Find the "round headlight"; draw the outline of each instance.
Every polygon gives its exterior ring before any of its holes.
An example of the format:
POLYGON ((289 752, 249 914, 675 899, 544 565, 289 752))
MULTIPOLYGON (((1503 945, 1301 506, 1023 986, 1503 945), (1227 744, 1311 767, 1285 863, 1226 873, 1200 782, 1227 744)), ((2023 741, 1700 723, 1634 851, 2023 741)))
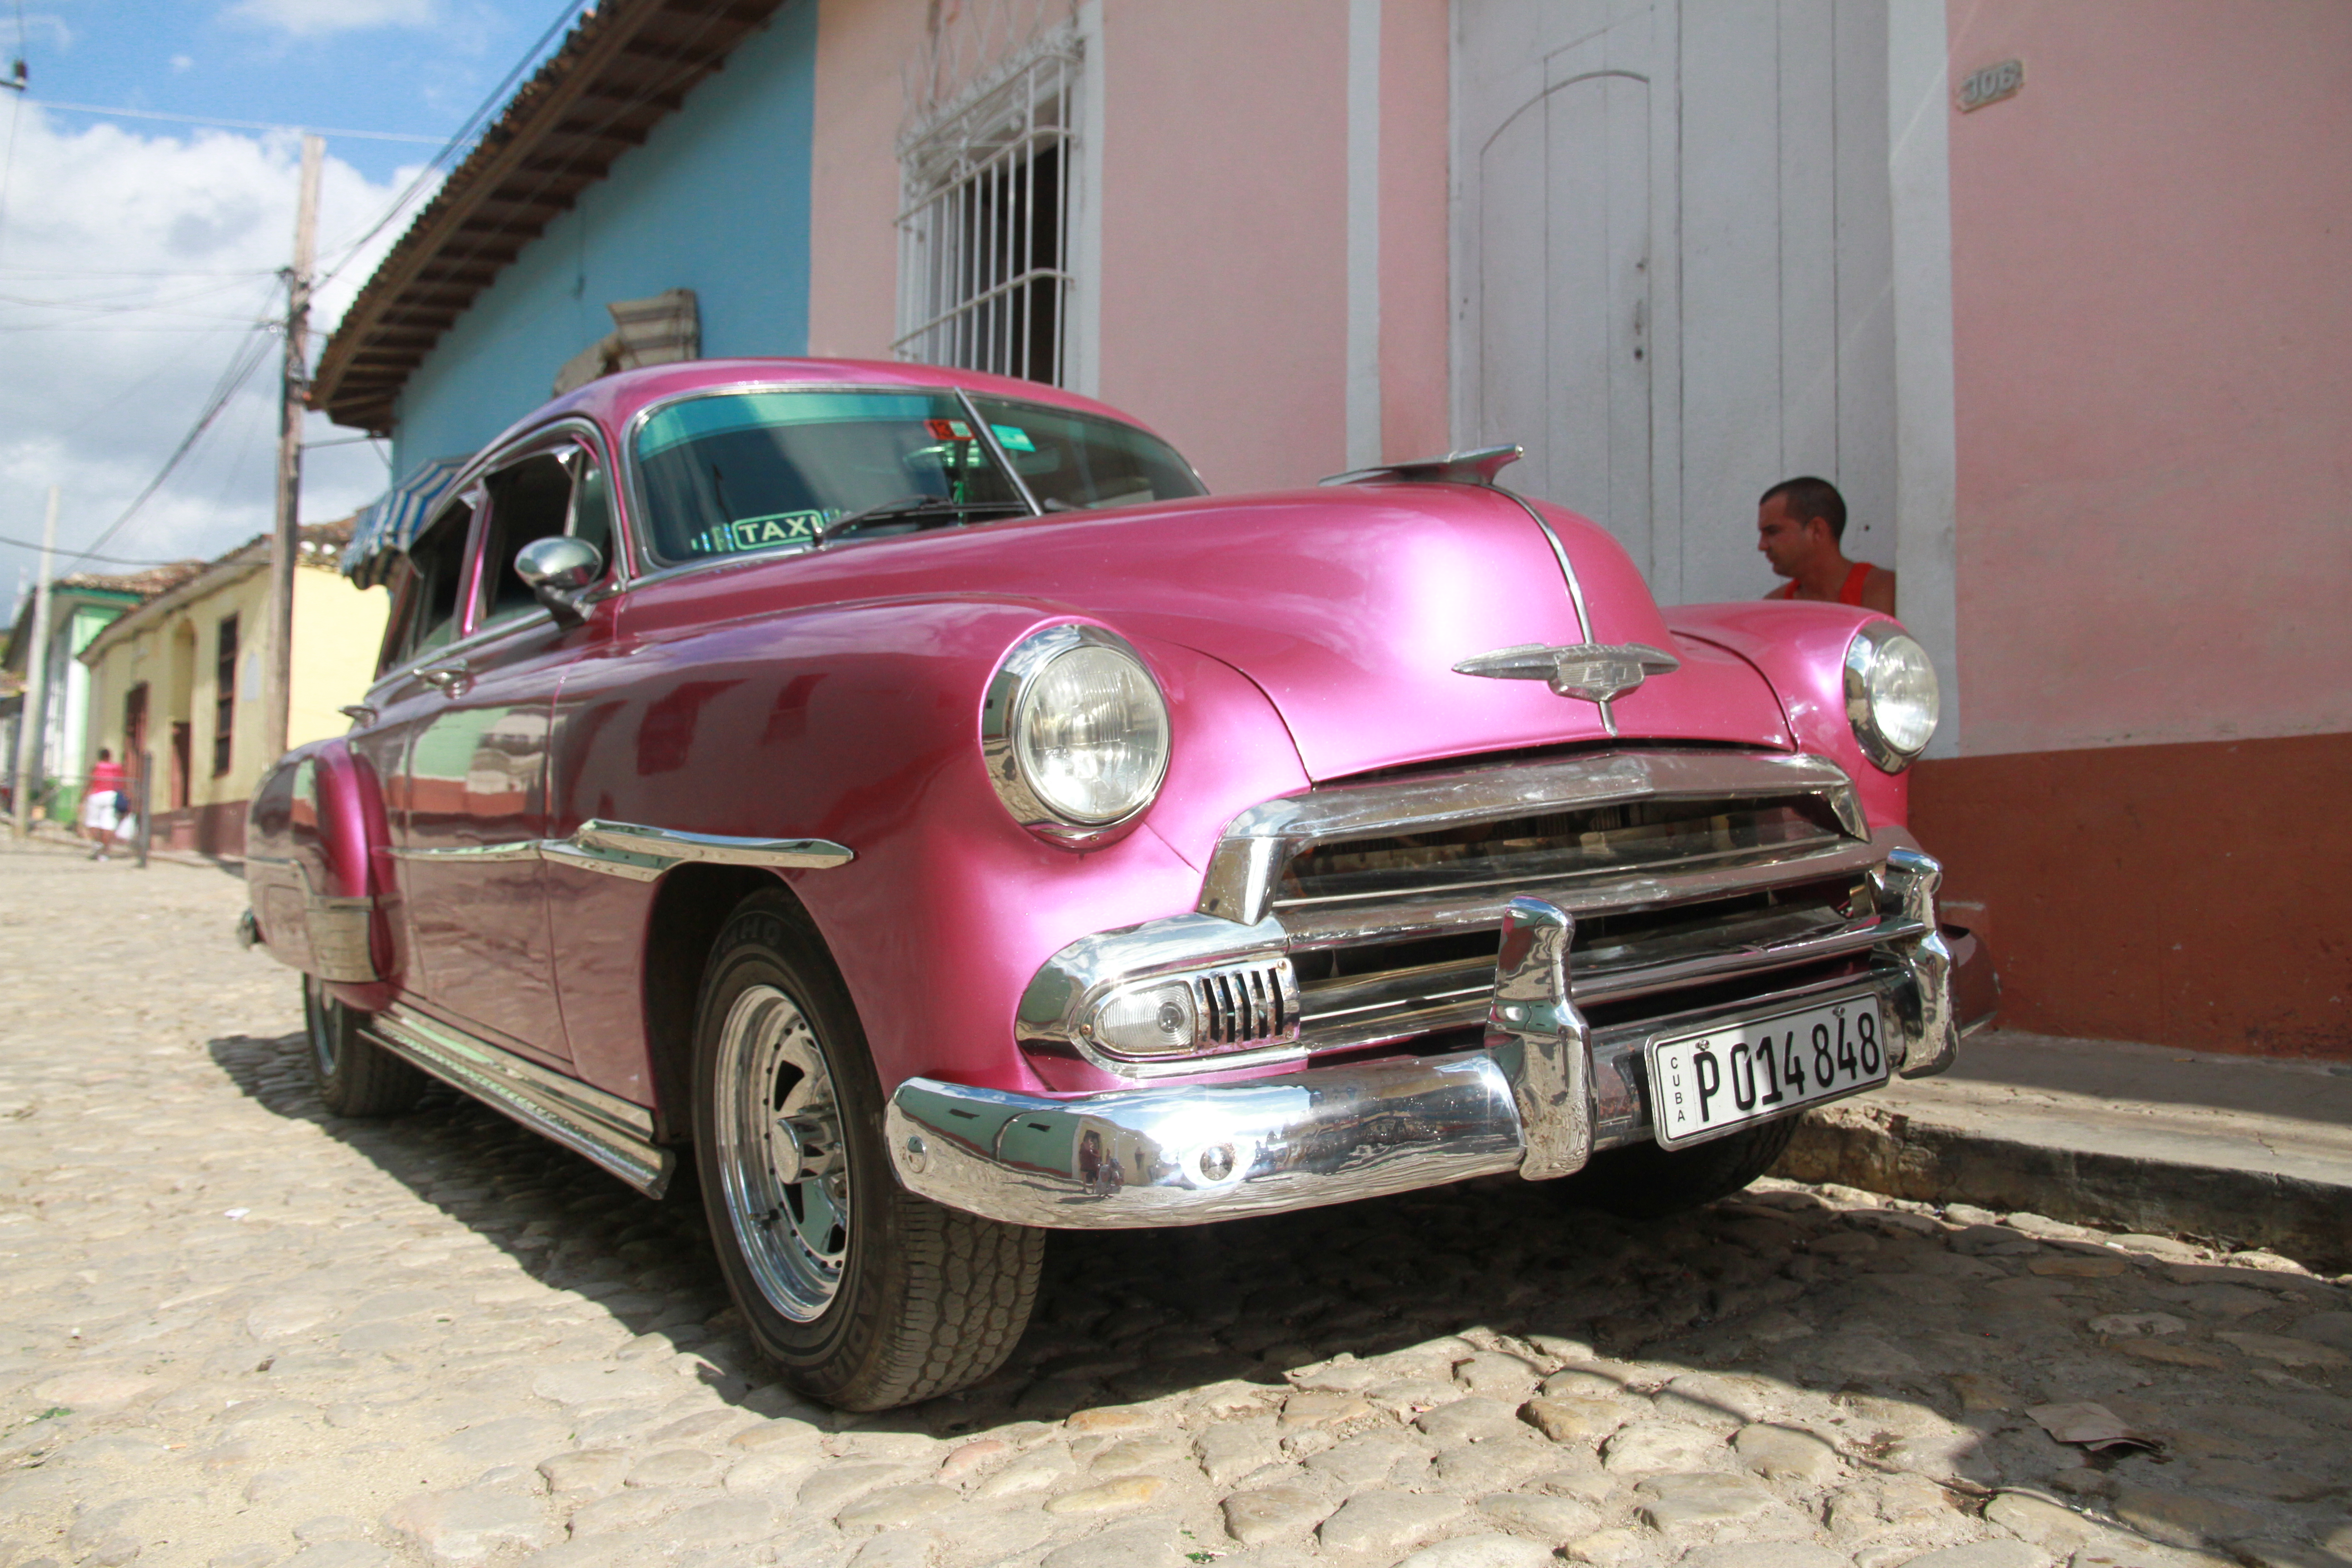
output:
POLYGON ((1844 688, 1849 721, 1865 755, 1882 770, 1891 773, 1902 771, 1926 748, 1937 727, 1940 703, 1938 681, 1927 653, 1916 640, 1886 622, 1864 626, 1850 642, 1845 658, 1844 688))
POLYGON ((1068 842, 1089 842, 1135 816, 1153 800, 1167 773, 1171 729, 1165 702, 1149 670, 1125 641, 1098 627, 1065 625, 1034 633, 1013 647, 992 682, 983 715, 983 749, 992 781, 1007 808, 1024 826, 1068 842))

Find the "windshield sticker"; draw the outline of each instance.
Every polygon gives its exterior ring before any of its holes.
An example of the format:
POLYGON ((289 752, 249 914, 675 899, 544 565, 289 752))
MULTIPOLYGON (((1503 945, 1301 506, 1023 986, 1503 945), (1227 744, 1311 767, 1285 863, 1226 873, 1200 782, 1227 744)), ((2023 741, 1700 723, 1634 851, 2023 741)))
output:
POLYGON ((1003 425, 992 425, 991 428, 999 442, 1006 450, 1027 453, 1037 450, 1034 442, 1025 431, 1018 426, 1003 425))
POLYGON ((812 540, 822 524, 842 514, 842 509, 793 511, 741 520, 709 529, 688 542, 689 550, 696 553, 728 553, 812 540))
POLYGON ((924 421, 928 431, 935 438, 941 441, 967 442, 975 439, 971 428, 965 421, 945 418, 930 418, 924 421))

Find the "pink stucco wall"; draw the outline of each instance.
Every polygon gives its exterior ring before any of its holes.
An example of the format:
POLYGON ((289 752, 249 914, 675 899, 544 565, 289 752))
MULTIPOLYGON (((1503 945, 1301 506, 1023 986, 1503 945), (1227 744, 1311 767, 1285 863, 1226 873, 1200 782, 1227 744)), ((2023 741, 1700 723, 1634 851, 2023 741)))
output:
POLYGON ((1400 460, 1444 452, 1450 448, 1449 345, 1449 279, 1451 16, 1447 0, 1387 0, 1382 7, 1381 224, 1382 447, 1385 458, 1400 460))
POLYGON ((2026 67, 2021 95, 1950 120, 1958 474, 1957 574, 1964 752, 1988 753, 2347 731, 2352 721, 2352 5, 2317 1, 2226 6, 2200 0, 1955 0, 1948 12, 1954 85, 1977 68, 2015 57, 2026 67))
POLYGON ((1344 468, 1348 9, 1343 0, 1268 5, 1261 0, 1105 0, 1107 77, 1103 179, 1102 397, 1153 424, 1189 455, 1213 489, 1232 491, 1298 484, 1344 468))
MULTIPOLYGON (((1087 64, 1103 105, 1099 395, 1168 434, 1221 492, 1298 484, 1346 467, 1348 0, 1304 0, 1272 7, 1257 0, 1103 0, 1101 56, 1087 64)), ((924 45, 928 0, 820 0, 810 307, 813 353, 883 357, 895 333, 898 168, 894 147, 905 111, 901 68, 924 45)), ((1392 458, 1442 452, 1447 443, 1447 167, 1449 20, 1446 0, 1390 0, 1382 6, 1380 199, 1382 443, 1392 458)))
POLYGON ((819 0, 814 120, 811 173, 810 353, 820 356, 887 358, 895 334, 898 258, 896 223, 902 187, 895 144, 904 110, 901 65, 915 57, 926 37, 924 0, 819 0))

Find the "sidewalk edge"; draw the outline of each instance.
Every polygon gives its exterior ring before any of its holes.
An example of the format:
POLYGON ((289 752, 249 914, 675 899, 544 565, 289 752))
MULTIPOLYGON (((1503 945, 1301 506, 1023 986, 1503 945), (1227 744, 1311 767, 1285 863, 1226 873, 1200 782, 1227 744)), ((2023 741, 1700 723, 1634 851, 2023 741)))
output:
POLYGON ((2352 1269, 2352 1186, 2254 1171, 2092 1152, 2004 1139, 1870 1106, 1843 1105, 1806 1113, 1774 1174, 1799 1181, 1835 1183, 1911 1201, 1970 1204, 2000 1212, 2028 1211, 2059 1220, 2159 1234, 2175 1234, 2275 1252, 2326 1272, 2352 1269))

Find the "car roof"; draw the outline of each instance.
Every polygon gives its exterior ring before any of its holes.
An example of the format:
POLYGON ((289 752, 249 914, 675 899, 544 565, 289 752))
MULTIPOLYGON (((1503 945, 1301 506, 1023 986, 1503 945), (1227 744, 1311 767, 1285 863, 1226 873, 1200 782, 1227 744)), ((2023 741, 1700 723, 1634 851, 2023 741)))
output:
POLYGON ((1093 414, 1147 429, 1139 420, 1100 402, 1045 384, 968 370, 898 362, 825 358, 748 357, 688 361, 614 373, 555 399, 514 424, 480 449, 487 455, 560 416, 589 416, 617 435, 645 407, 682 395, 753 386, 804 385, 961 390, 1093 414))

